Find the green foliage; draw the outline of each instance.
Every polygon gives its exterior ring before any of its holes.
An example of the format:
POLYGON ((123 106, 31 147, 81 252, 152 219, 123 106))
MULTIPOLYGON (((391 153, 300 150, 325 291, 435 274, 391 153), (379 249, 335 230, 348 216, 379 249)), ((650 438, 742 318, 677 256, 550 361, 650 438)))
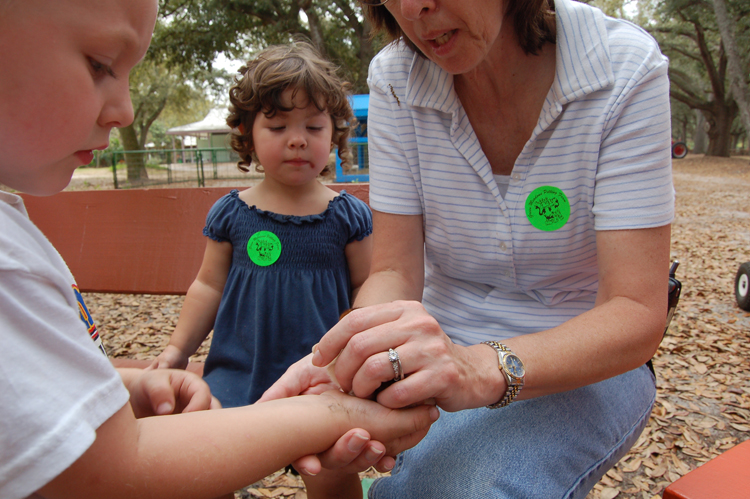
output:
POLYGON ((150 56, 175 66, 197 68, 211 72, 216 54, 223 53, 233 59, 245 59, 258 50, 272 44, 287 43, 297 36, 303 36, 311 40, 323 54, 342 67, 343 75, 352 82, 356 93, 367 92, 366 75, 369 62, 380 45, 369 38, 369 28, 364 21, 359 4, 354 0, 161 0, 161 23, 155 33, 150 56))
MULTIPOLYGON (((639 8, 643 4, 652 16, 651 20, 642 25, 652 33, 659 43, 662 50, 670 59, 669 72, 673 102, 678 102, 690 109, 699 109, 706 118, 709 142, 708 155, 729 156, 731 126, 738 111, 737 105, 730 93, 727 71, 727 59, 718 29, 711 0, 666 0, 659 2, 653 1, 647 2, 639 1, 639 8)), ((738 26, 738 43, 744 48, 746 61, 750 30, 750 24, 747 17, 750 7, 747 1, 728 1, 732 17, 740 20, 738 26)), ((684 109, 674 105, 673 122, 686 123, 691 121, 684 109)), ((745 74, 750 75, 750 66, 746 66, 745 74)))

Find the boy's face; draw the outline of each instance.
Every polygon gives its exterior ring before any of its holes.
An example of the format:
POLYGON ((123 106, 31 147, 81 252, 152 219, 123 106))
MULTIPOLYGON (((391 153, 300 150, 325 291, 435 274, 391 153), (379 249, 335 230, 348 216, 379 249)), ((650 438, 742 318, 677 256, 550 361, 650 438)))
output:
POLYGON ((19 0, 0 7, 0 147, 0 183, 17 190, 39 195, 52 195, 67 186, 75 168, 92 161, 92 150, 107 148, 111 128, 126 126, 134 119, 129 93, 128 73, 144 55, 149 45, 157 13, 157 0, 19 0))

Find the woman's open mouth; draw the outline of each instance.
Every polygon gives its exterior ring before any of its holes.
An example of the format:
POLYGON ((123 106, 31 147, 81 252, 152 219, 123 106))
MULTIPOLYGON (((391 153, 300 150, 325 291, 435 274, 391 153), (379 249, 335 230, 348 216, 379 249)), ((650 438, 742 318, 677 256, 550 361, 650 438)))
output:
POLYGON ((449 41, 455 32, 457 30, 451 30, 437 37, 430 41, 431 44, 437 47, 439 47, 443 45, 449 41))

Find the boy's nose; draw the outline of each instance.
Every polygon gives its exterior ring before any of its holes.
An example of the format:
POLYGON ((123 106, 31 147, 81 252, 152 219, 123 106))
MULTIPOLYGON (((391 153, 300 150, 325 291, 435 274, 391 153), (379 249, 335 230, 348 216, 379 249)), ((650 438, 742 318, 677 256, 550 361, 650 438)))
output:
POLYGON ((134 112, 129 89, 129 83, 127 77, 121 80, 113 82, 114 85, 107 97, 100 112, 99 123, 101 127, 125 127, 131 124, 134 119, 134 112))

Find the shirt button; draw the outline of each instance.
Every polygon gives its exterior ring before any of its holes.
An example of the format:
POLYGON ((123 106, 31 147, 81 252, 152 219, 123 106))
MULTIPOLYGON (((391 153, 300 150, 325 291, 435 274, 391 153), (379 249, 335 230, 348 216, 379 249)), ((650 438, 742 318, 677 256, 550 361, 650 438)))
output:
POLYGON ((508 277, 510 276, 510 272, 509 270, 505 270, 504 273, 505 276, 508 277))
POLYGON ((505 249, 507 248, 505 243, 503 242, 501 242, 500 245, 500 249, 503 251, 507 250, 505 249))

